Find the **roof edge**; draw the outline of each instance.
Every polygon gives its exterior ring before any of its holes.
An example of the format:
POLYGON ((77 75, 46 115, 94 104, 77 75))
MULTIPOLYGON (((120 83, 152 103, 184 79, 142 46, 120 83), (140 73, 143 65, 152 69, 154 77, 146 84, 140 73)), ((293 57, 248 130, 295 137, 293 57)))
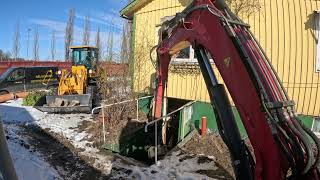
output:
POLYGON ((133 15, 135 12, 137 10, 142 7, 148 3, 152 1, 153 0, 134 0, 131 2, 121 10, 120 11, 120 16, 124 18, 131 19, 132 19, 133 15))

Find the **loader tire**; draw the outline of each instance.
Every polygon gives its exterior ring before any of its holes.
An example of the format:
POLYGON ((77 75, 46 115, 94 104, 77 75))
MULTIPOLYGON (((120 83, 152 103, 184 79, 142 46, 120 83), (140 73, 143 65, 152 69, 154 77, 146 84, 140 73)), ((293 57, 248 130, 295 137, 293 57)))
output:
POLYGON ((88 86, 86 92, 86 94, 90 94, 90 99, 89 104, 91 110, 93 107, 93 95, 94 97, 93 87, 92 86, 88 86))

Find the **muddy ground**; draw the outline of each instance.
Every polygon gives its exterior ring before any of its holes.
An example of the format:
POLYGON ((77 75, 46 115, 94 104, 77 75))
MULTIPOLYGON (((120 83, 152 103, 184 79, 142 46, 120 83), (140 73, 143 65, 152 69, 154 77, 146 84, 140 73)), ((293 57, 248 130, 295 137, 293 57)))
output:
MULTIPOLYGON (((50 163, 58 172, 60 176, 64 179, 103 179, 108 178, 97 170, 90 166, 87 162, 76 155, 78 150, 77 150, 70 144, 65 140, 59 136, 53 137, 44 130, 35 125, 20 125, 20 130, 19 135, 23 136, 29 141, 20 141, 20 144, 31 151, 35 151, 39 152, 46 161, 50 163), (56 139, 60 139, 60 142, 56 139)), ((7 136, 7 140, 12 137, 7 136)))
MULTIPOLYGON (((31 152, 35 151, 41 154, 45 161, 49 163, 53 168, 57 170, 62 179, 72 180, 81 179, 113 179, 114 176, 121 179, 125 179, 132 171, 130 170, 124 169, 117 167, 112 167, 111 173, 107 175, 103 173, 97 169, 93 167, 94 160, 89 157, 83 156, 78 154, 83 150, 74 147, 68 140, 61 136, 55 133, 42 129, 36 125, 30 125, 22 124, 18 126, 20 130, 17 134, 24 137, 24 139, 18 139, 20 145, 27 149, 31 152), (123 177, 119 176, 120 173, 125 175, 123 177)), ((105 151, 101 151, 100 153, 105 156, 111 159, 111 161, 115 161, 117 158, 112 153, 105 151)), ((7 140, 15 137, 6 136, 7 140)), ((127 162, 121 161, 125 164, 127 162)))

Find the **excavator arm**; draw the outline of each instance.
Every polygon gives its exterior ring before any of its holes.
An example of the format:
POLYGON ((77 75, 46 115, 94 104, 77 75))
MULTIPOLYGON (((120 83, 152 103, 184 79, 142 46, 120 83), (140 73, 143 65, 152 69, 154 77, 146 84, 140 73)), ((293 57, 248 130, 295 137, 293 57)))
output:
POLYGON ((207 87, 213 109, 216 117, 220 135, 229 149, 235 173, 237 179, 267 179, 267 180, 292 178, 301 179, 318 179, 319 149, 319 140, 310 130, 303 126, 297 118, 294 106, 294 102, 290 100, 286 92, 265 53, 249 29, 249 25, 244 23, 232 13, 223 0, 194 0, 183 12, 179 13, 172 19, 163 23, 159 31, 159 43, 157 49, 157 86, 155 94, 155 117, 160 118, 162 111, 163 98, 168 76, 168 68, 172 56, 184 48, 191 45, 195 50, 199 65, 207 87), (218 83, 207 54, 210 54, 216 66, 220 73, 238 111, 247 133, 254 151, 254 159, 249 151, 239 134, 228 97, 223 85, 218 83), (315 149, 311 139, 315 145, 315 149))

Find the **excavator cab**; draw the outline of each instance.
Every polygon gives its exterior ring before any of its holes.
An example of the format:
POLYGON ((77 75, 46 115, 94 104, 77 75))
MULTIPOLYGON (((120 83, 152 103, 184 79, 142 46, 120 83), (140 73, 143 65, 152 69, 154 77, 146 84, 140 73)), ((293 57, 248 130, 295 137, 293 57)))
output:
POLYGON ((79 66, 83 65, 84 66, 89 70, 96 70, 97 67, 96 67, 98 60, 98 48, 91 46, 73 46, 71 47, 70 47, 72 55, 71 54, 72 60, 72 65, 75 66, 79 66))

